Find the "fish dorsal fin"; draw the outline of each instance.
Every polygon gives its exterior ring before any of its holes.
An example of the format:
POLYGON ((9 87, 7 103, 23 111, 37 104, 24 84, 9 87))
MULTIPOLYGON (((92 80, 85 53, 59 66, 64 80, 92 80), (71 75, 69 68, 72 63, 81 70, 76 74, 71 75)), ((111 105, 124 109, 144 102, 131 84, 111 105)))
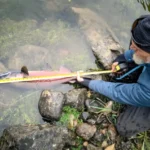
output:
POLYGON ((23 73, 27 75, 29 75, 29 74, 28 70, 26 66, 23 66, 21 69, 21 73, 23 73))
POLYGON ((63 66, 61 66, 59 70, 61 72, 67 73, 71 73, 71 71, 67 68, 63 66))

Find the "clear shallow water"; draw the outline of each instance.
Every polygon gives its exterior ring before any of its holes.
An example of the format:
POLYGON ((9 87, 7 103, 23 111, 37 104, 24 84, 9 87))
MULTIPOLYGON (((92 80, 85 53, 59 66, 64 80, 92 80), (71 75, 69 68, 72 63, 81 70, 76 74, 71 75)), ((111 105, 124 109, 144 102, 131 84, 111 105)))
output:
MULTIPOLYGON (((39 70, 47 68, 52 70, 57 69, 62 65, 66 66, 74 71, 79 70, 85 70, 91 68, 97 68, 95 64, 95 59, 83 36, 78 28, 74 17, 69 7, 86 7, 91 9, 104 18, 116 35, 125 49, 128 49, 128 46, 130 38, 130 28, 133 21, 141 15, 149 13, 141 4, 134 0, 130 0, 127 2, 123 0, 115 0, 111 1, 107 0, 74 0, 70 1, 64 0, 13 0, 0 0, 0 62, 1 60, 0 71, 4 72, 8 70, 20 70, 22 65, 27 65, 29 69, 39 70)), ((41 91, 40 89, 29 91, 19 89, 9 85, 0 85, 0 128, 1 132, 5 127, 15 124, 36 123, 41 123, 42 120, 38 112, 37 106, 41 91)), ((58 85, 52 89, 65 92, 72 88, 70 85, 58 85)))

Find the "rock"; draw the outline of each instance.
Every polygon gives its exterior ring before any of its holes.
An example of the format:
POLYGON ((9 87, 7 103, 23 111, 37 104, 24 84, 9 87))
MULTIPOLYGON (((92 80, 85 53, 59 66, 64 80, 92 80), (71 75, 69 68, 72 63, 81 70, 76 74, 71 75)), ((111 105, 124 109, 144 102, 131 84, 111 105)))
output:
POLYGON ((96 142, 100 142, 101 144, 104 140, 105 136, 103 133, 102 134, 100 130, 97 130, 93 138, 93 140, 96 142))
POLYGON ((79 27, 82 29, 84 35, 92 49, 98 60, 106 69, 111 68, 112 61, 116 58, 117 55, 123 52, 123 48, 119 45, 118 39, 117 39, 112 31, 106 22, 99 16, 94 12, 91 10, 87 8, 78 8, 72 7, 73 12, 77 14, 79 19, 78 20, 79 27))
POLYGON ((65 105, 68 105, 73 107, 79 110, 80 111, 84 109, 84 102, 87 97, 87 90, 85 89, 72 89, 74 90, 70 90, 67 94, 66 92, 65 98, 66 97, 65 105))
POLYGON ((39 111, 41 115, 43 118, 44 119, 48 121, 57 120, 59 119, 62 112, 63 105, 65 100, 64 97, 64 95, 60 92, 53 92, 49 90, 45 90, 43 91, 42 91, 39 101, 38 105, 39 111))
POLYGON ((69 138, 68 130, 66 128, 62 127, 53 126, 49 124, 44 124, 46 125, 17 125, 4 130, 2 137, 0 139, 0 149, 3 150, 44 150, 42 149, 49 150, 62 150, 64 146, 69 140, 70 136, 69 138))
POLYGON ((107 141, 103 141, 101 147, 104 148, 108 146, 108 145, 107 141))
POLYGON ((90 114, 87 112, 83 112, 81 115, 81 120, 82 118, 84 122, 85 121, 90 117, 90 114))
POLYGON ((102 113, 102 116, 100 113, 99 117, 97 117, 96 123, 99 124, 101 124, 102 127, 104 127, 109 125, 109 123, 106 117, 106 115, 105 117, 102 113), (104 125, 105 126, 103 126, 103 125, 104 125))
POLYGON ((121 141, 116 145, 116 149, 119 150, 132 150, 133 149, 132 146, 133 143, 130 141, 125 141, 127 142, 123 141, 121 141))
POLYGON ((103 150, 99 147, 95 147, 94 145, 90 144, 87 145, 87 150, 103 150))
POLYGON ((88 119, 87 122, 88 123, 92 125, 96 124, 96 120, 92 119, 88 119))
POLYGON ((52 64, 53 61, 51 55, 49 54, 49 50, 39 46, 30 45, 26 45, 24 46, 18 47, 18 50, 14 52, 14 55, 9 58, 8 64, 8 68, 11 69, 19 69, 17 70, 21 69, 21 67, 25 65, 27 66, 29 70, 36 69, 38 68, 39 69, 45 66, 45 64, 52 64))
POLYGON ((81 123, 83 124, 78 125, 76 129, 76 131, 77 135, 81 137, 86 140, 89 140, 92 136, 93 138, 94 133, 95 135, 96 130, 96 126, 94 125, 90 125, 86 123, 81 123))
POLYGON ((115 125, 110 124, 112 125, 109 125, 108 130, 108 134, 111 140, 114 141, 115 141, 115 140, 117 136, 117 132, 114 126, 115 125))
POLYGON ((105 147, 105 150, 115 150, 115 144, 111 144, 113 145, 109 145, 106 149, 105 147))
POLYGON ((96 113, 100 112, 100 109, 98 108, 102 108, 102 107, 99 102, 91 99, 86 99, 85 104, 85 105, 88 110, 88 112, 96 113))
POLYGON ((85 147, 87 147, 89 143, 86 141, 83 143, 84 148, 85 147))

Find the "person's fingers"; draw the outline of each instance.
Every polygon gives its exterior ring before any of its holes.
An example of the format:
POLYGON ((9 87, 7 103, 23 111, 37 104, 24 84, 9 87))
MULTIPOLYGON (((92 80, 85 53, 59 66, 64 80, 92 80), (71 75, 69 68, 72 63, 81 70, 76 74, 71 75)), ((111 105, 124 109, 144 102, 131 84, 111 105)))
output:
POLYGON ((84 81, 84 79, 80 77, 80 72, 82 71, 77 71, 77 81, 80 82, 84 81))
POLYGON ((115 72, 116 71, 116 67, 118 64, 118 62, 114 62, 112 65, 112 72, 115 72))

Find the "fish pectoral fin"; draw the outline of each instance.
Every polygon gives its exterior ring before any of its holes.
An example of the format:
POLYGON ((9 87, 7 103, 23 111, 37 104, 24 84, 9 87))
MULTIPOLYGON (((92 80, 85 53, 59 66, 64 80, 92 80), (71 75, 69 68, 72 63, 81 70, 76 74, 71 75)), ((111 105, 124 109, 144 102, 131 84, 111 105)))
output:
POLYGON ((23 66, 21 69, 21 73, 23 73, 27 75, 29 75, 29 74, 28 70, 26 66, 23 66))

